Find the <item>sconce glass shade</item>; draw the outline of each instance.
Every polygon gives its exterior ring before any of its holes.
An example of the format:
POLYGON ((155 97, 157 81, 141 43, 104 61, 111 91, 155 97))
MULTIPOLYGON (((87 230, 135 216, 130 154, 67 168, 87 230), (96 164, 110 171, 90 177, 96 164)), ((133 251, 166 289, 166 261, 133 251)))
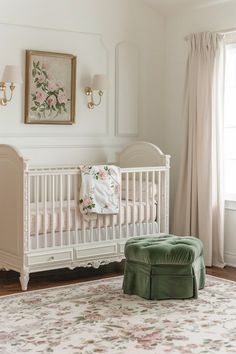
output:
POLYGON ((108 85, 108 81, 106 75, 94 75, 92 85, 92 89, 94 90, 98 90, 102 91, 106 89, 108 85))
POLYGON ((10 83, 22 83, 22 77, 21 72, 19 67, 15 65, 6 65, 3 73, 1 81, 3 82, 10 83))

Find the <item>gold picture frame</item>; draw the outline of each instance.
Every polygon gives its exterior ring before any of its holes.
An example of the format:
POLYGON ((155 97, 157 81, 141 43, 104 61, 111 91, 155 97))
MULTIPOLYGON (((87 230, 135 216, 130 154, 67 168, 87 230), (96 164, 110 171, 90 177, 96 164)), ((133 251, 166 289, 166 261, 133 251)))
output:
POLYGON ((30 50, 26 50, 25 93, 25 124, 59 124, 66 125, 75 123, 75 102, 76 80, 76 56, 69 54, 30 50))

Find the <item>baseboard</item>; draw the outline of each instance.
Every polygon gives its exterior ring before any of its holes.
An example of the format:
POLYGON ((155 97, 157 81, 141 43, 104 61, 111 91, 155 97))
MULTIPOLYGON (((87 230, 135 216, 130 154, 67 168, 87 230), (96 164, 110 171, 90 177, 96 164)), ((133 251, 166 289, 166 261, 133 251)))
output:
POLYGON ((226 265, 234 267, 236 267, 236 253, 226 252, 225 253, 225 261, 226 265))

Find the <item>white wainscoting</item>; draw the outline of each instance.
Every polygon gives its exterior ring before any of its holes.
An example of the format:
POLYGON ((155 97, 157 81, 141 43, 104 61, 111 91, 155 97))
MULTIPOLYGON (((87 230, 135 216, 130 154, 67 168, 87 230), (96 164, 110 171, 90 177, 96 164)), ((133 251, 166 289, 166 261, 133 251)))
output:
POLYGON ((236 267, 236 253, 225 252, 225 261, 226 265, 234 267, 236 267))
POLYGON ((236 202, 234 201, 226 201, 225 206, 225 259, 225 263, 230 266, 236 267, 236 251, 235 253, 236 247, 236 202))
POLYGON ((117 161, 117 155, 125 145, 129 143, 132 139, 128 138, 118 138, 114 141, 112 137, 105 140, 101 138, 90 138, 80 137, 82 138, 65 136, 63 137, 12 137, 6 136, 8 137, 0 137, 0 144, 7 144, 15 147, 20 150, 26 159, 30 160, 31 165, 66 165, 71 164, 76 165, 83 164, 116 163, 117 161))

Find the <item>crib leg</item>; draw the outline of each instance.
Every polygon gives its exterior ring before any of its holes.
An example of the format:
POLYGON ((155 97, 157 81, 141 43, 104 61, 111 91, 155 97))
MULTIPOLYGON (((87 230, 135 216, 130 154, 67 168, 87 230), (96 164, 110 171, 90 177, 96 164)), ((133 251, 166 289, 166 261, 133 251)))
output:
POLYGON ((20 278, 19 278, 21 285, 22 291, 26 291, 28 286, 29 278, 29 272, 25 271, 24 271, 20 273, 20 278))

